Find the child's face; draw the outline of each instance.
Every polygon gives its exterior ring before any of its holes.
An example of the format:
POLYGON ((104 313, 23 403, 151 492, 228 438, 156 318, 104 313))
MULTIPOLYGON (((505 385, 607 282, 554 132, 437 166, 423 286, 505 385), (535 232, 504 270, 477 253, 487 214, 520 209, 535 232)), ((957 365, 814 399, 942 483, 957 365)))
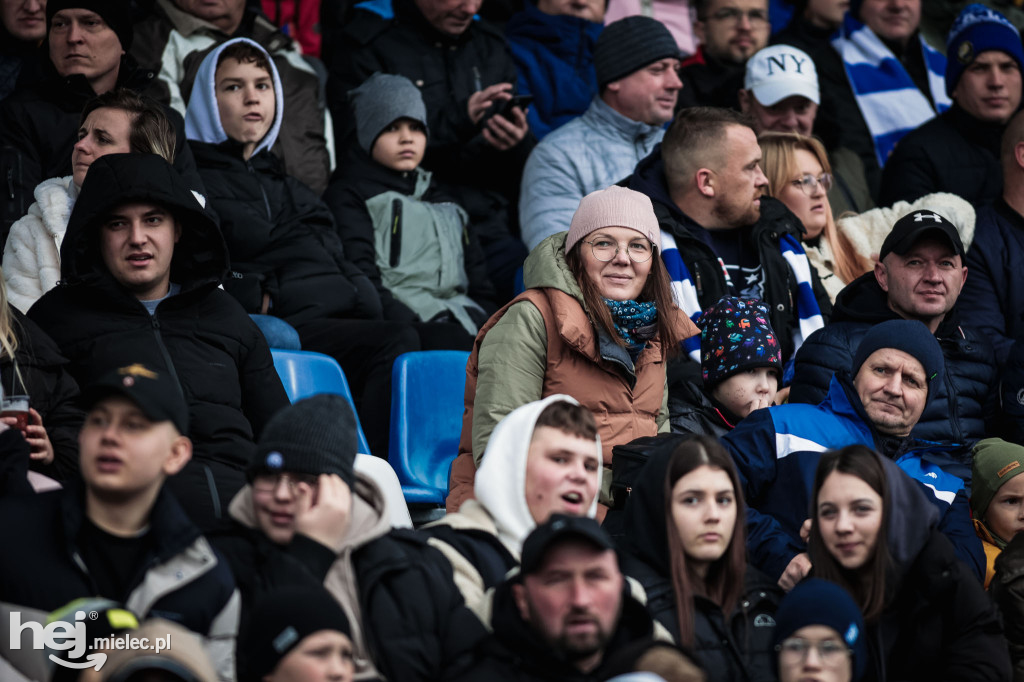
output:
POLYGON ((231 139, 244 144, 246 148, 245 157, 249 157, 273 124, 275 113, 275 95, 271 73, 251 62, 241 62, 229 57, 217 67, 215 75, 215 90, 221 123, 225 132, 231 139))
POLYGON ((712 396, 738 417, 743 418, 749 415, 753 410, 770 405, 775 398, 778 390, 778 373, 776 369, 765 367, 759 367, 737 373, 719 383, 712 390, 712 396))
POLYGON ((421 123, 407 118, 402 118, 390 123, 378 137, 372 149, 372 158, 379 163, 390 169, 403 172, 415 170, 419 165, 424 155, 426 144, 426 134, 421 123))

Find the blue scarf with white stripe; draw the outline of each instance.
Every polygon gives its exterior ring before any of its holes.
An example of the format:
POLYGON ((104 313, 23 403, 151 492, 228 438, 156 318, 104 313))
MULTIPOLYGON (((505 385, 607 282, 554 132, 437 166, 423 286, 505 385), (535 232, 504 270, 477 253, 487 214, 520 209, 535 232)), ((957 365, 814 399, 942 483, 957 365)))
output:
MULTIPOLYGON (((798 284, 796 300, 799 328, 794 334, 794 353, 809 335, 825 325, 812 287, 811 266, 799 241, 788 233, 780 236, 780 249, 798 284)), ((661 231, 661 256, 670 278, 671 287, 676 304, 695 322, 703 313, 691 275, 677 247, 675 240, 665 229, 661 231)), ((697 334, 685 340, 683 346, 689 356, 699 363, 701 359, 700 349, 701 335, 697 334)), ((728 288, 734 289, 727 270, 723 262, 719 260, 728 288)))
POLYGON ((919 90, 903 66, 891 51, 871 29, 847 13, 838 35, 831 42, 842 59, 847 76, 861 113, 873 138, 878 164, 883 167, 896 144, 905 134, 931 119, 951 106, 951 101, 946 94, 944 76, 946 68, 946 57, 918 37, 928 72, 928 84, 932 102, 919 90))

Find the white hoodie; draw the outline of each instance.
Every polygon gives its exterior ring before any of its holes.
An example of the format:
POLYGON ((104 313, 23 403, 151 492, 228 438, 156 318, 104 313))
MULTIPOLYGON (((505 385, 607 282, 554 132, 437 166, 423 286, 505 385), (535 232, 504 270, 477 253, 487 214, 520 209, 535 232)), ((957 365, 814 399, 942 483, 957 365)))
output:
MULTIPOLYGON (((557 394, 523 405, 509 413, 493 430, 480 465, 476 473, 474 486, 475 498, 464 503, 458 513, 448 515, 434 525, 447 525, 457 530, 479 530, 495 535, 518 563, 524 540, 536 526, 526 501, 525 488, 528 454, 536 422, 542 411, 551 403, 560 401, 578 405, 579 401, 568 395, 557 394)), ((441 540, 433 538, 429 542, 442 551, 452 564, 455 582, 462 593, 468 607, 479 615, 485 592, 483 579, 474 566, 454 548, 441 540)), ((596 494, 586 514, 592 518, 596 515, 597 498, 596 494)), ((599 436, 594 444, 598 462, 603 461, 599 436)), ((595 471, 596 490, 600 491, 602 466, 595 471)))

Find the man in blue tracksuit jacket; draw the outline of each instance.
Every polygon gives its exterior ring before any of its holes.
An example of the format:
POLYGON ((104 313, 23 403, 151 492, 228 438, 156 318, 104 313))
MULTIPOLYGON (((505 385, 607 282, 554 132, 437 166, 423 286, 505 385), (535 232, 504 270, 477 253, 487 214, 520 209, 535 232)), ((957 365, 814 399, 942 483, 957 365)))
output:
POLYGON ((800 527, 808 517, 815 470, 822 452, 854 444, 868 445, 895 461, 906 473, 926 487, 941 516, 939 528, 949 537, 959 556, 980 578, 984 569, 984 552, 971 524, 967 491, 969 472, 956 458, 966 446, 918 440, 909 436, 931 396, 929 387, 942 382, 944 365, 941 348, 925 326, 916 320, 891 320, 876 326, 865 336, 855 354, 851 372, 837 372, 821 405, 789 404, 755 411, 722 439, 737 464, 748 505, 748 550, 753 564, 788 588, 797 583, 811 569, 804 542, 800 537, 800 527))

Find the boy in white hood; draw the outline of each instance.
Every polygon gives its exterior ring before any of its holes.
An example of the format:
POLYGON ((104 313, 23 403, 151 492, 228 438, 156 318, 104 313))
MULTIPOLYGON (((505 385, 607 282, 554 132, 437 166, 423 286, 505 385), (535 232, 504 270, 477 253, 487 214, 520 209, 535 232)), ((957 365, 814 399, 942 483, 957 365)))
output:
POLYGON ((522 545, 527 535, 554 513, 595 517, 602 466, 602 454, 596 424, 591 413, 569 395, 557 394, 518 407, 498 424, 490 438, 474 483, 475 499, 465 502, 458 513, 451 514, 424 530, 432 535, 430 543, 439 549, 452 564, 455 581, 469 607, 480 616, 486 590, 501 582, 509 570, 519 565, 522 545))

